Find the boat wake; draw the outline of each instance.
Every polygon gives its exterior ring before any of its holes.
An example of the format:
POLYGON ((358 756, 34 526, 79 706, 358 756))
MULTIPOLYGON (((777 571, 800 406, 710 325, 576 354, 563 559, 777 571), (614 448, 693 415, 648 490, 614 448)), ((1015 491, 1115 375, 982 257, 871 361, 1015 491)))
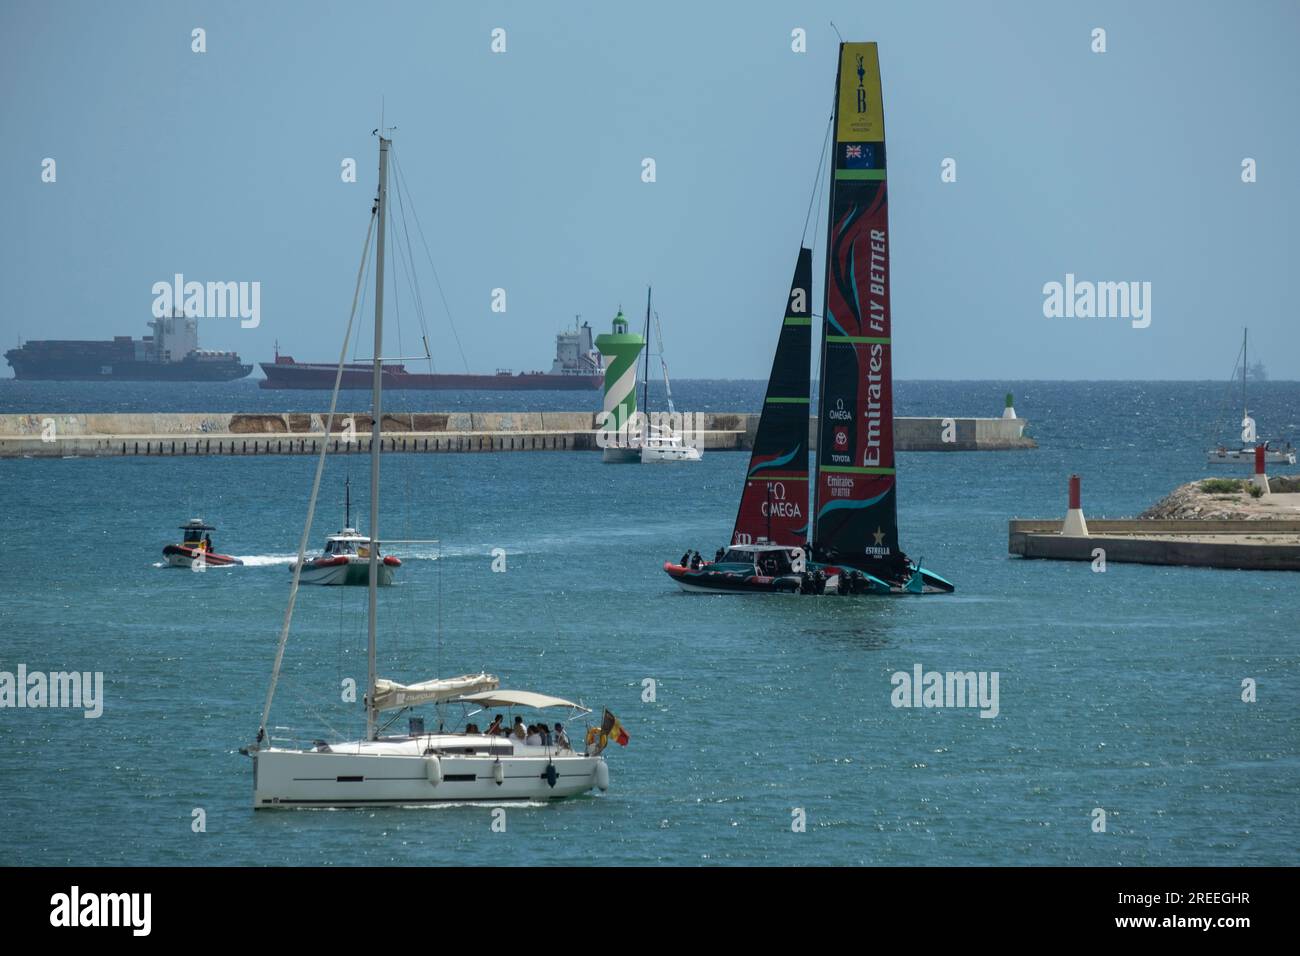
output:
POLYGON ((293 563, 296 559, 296 554, 289 554, 285 555, 259 555, 237 556, 245 565, 254 567, 265 566, 288 565, 293 563))

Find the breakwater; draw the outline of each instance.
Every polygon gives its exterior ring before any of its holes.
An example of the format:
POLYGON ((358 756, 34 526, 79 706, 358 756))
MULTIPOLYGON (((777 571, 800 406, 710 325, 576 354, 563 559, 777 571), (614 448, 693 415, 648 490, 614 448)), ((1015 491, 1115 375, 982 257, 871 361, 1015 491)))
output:
MULTIPOLYGON (((123 414, 117 413, 0 415, 0 457, 42 457, 313 454, 327 441, 330 451, 363 453, 369 450, 373 419, 368 414, 339 412, 327 436, 322 413, 177 413, 123 414)), ((428 412, 384 414, 381 430, 384 451, 405 452, 591 451, 599 448, 596 412, 428 412)), ((1000 450, 1037 447, 1024 433, 1025 419, 895 418, 895 447, 902 451, 949 451, 1000 450)), ((759 415, 746 413, 702 413, 695 417, 696 432, 704 450, 750 450, 759 415)), ((816 447, 816 419, 810 420, 810 446, 816 447)))

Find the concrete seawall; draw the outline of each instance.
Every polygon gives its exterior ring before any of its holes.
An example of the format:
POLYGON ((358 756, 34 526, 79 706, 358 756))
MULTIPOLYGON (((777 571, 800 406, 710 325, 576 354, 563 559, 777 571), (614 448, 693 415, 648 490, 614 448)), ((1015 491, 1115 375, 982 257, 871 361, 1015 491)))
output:
POLYGON ((1262 570, 1300 570, 1300 520, 1226 520, 1088 519, 1088 537, 1063 536, 1061 520, 1017 519, 1009 522, 1008 552, 1027 558, 1094 562, 1096 549, 1102 549, 1106 562, 1262 570))
MULTIPOLYGON (((26 457, 310 454, 318 452, 322 441, 331 442, 331 450, 368 452, 372 419, 368 414, 339 412, 330 436, 324 436, 323 415, 312 413, 205 413, 0 415, 0 457, 26 457)), ((596 412, 462 413, 385 413, 382 425, 384 451, 446 452, 560 450, 597 450, 596 412)), ((898 450, 993 450, 1037 447, 1024 433, 1025 419, 958 419, 896 418, 895 445, 898 450)), ((745 413, 701 413, 701 437, 704 450, 750 450, 759 416, 745 413)), ((816 419, 810 420, 810 443, 816 447, 816 419)))

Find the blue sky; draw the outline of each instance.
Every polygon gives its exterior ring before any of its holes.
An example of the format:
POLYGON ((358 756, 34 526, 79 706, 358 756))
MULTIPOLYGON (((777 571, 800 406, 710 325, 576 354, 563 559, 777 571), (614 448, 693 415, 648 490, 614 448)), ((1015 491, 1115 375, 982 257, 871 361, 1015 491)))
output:
MULTIPOLYGON (((572 3, 544 0, 515 3, 69 3, 7 2, 0 11, 0 209, 0 339, 144 334, 155 282, 182 271, 189 279, 262 283, 261 327, 210 319, 200 327, 204 345, 267 361, 276 341, 302 361, 336 358, 374 185, 380 97, 472 371, 549 367, 555 333, 578 313, 602 329, 620 304, 638 315, 651 281, 676 377, 766 377, 832 98, 837 40, 830 19, 848 39, 880 42, 889 152, 895 375, 901 378, 1226 378, 1245 323, 1273 378, 1300 378, 1300 325, 1290 288, 1297 255, 1300 2, 991 3, 572 3), (1070 272, 1083 280, 1152 282, 1152 325, 1141 330, 1120 319, 1044 319, 1042 286, 1070 272), (358 160, 359 183, 340 181, 342 158, 358 160), (790 31, 807 29, 808 53, 791 52, 790 31), (1257 160, 1258 182, 1241 183, 1242 158, 1257 160), (191 53, 192 28, 207 30, 207 53, 191 53), (490 52, 492 28, 506 29, 507 53, 490 52), (1092 28, 1107 30, 1107 53, 1090 51, 1092 28), (944 157, 957 159, 957 182, 939 181, 944 157), (57 160, 57 183, 41 183, 43 158, 57 160), (642 158, 656 159, 657 183, 641 182, 642 158), (489 310, 495 287, 507 289, 507 313, 489 310)), ((439 371, 465 370, 426 267, 420 276, 439 371)), ((418 332, 406 309, 402 332, 418 332)))

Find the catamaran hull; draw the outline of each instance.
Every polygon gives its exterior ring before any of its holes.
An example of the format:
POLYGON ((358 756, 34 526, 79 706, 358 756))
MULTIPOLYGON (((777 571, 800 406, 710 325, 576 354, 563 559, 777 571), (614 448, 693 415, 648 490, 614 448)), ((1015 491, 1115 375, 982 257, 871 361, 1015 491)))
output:
POLYGON ((560 799, 608 787, 608 771, 603 757, 575 755, 548 757, 502 757, 441 755, 436 757, 352 754, 268 749, 254 754, 254 809, 404 806, 453 802, 489 802, 560 799))
POLYGON ((691 593, 732 594, 801 594, 847 596, 872 595, 876 596, 951 593, 956 588, 940 576, 922 568, 905 581, 889 582, 865 573, 851 579, 842 569, 832 567, 824 568, 826 574, 825 583, 821 590, 815 590, 798 574, 773 577, 712 571, 708 565, 696 570, 665 562, 664 570, 682 590, 691 593))
MULTIPOLYGON (((306 562, 300 576, 300 584, 328 585, 367 586, 369 582, 369 560, 349 561, 345 559, 319 559, 306 562)), ((390 556, 382 559, 379 568, 377 584, 381 586, 391 585, 395 568, 400 566, 400 562, 390 556)), ((293 563, 289 567, 292 572, 293 563)))
MULTIPOLYGON (((1227 450, 1221 453, 1214 451, 1207 453, 1207 463, 1213 465, 1244 465, 1253 466, 1255 462, 1255 452, 1253 448, 1227 450)), ((1298 462, 1294 452, 1267 450, 1264 456, 1265 464, 1284 465, 1294 465, 1298 462)))
POLYGON ((647 445, 641 448, 640 461, 644 463, 689 462, 702 460, 702 453, 698 448, 687 446, 677 446, 667 445, 663 446, 647 445))

